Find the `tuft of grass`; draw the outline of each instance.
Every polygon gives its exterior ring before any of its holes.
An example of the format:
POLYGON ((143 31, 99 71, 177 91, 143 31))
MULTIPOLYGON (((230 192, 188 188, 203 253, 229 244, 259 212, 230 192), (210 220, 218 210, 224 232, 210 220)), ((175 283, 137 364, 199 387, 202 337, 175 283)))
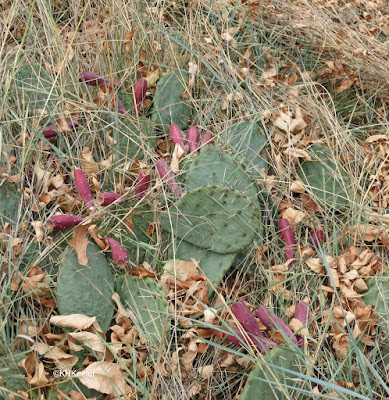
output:
MULTIPOLYGON (((109 158, 110 144, 106 132, 116 130, 119 136, 126 136, 114 108, 94 105, 94 90, 78 84, 78 71, 90 71, 119 80, 127 87, 138 78, 139 62, 149 68, 189 72, 189 61, 199 66, 190 99, 194 124, 213 133, 218 146, 225 146, 220 134, 234 122, 259 119, 268 139, 269 173, 258 181, 268 183, 272 175, 271 193, 279 208, 283 203, 296 209, 305 209, 301 197, 290 189, 297 178, 296 161, 288 150, 308 140, 321 142, 331 149, 334 162, 345 167, 352 184, 348 190, 349 208, 342 214, 324 210, 315 215, 330 238, 320 255, 325 265, 325 255, 339 257, 344 228, 367 221, 370 211, 386 214, 385 206, 375 207, 367 193, 372 184, 367 170, 362 141, 374 134, 388 134, 389 60, 387 55, 388 35, 384 9, 377 0, 367 8, 363 2, 346 1, 342 3, 274 0, 269 2, 207 1, 184 2, 117 0, 111 2, 45 1, 4 1, 0 5, 0 101, 0 166, 7 174, 20 176, 17 186, 20 196, 18 214, 6 240, 1 239, 0 263, 2 267, 0 301, 0 393, 9 400, 20 390, 38 398, 35 391, 28 389, 26 377, 16 365, 29 354, 29 342, 18 336, 24 322, 34 327, 46 327, 51 310, 37 305, 33 291, 15 290, 11 284, 27 274, 31 266, 38 265, 50 275, 50 289, 55 287, 58 260, 72 233, 53 234, 49 247, 36 242, 31 221, 44 221, 57 210, 58 204, 37 210, 39 187, 33 166, 41 164, 48 170, 55 160, 64 172, 70 173, 72 166, 80 166, 82 149, 89 146, 96 161, 109 158), (51 87, 40 89, 49 98, 57 93, 52 114, 42 115, 15 90, 15 77, 23 66, 35 64, 45 67, 52 79, 51 87), (59 136, 55 146, 41 135, 39 128, 75 109, 81 114, 78 131, 59 136), (268 118, 283 109, 296 113, 296 104, 308 124, 303 135, 280 131, 268 118), (15 256, 8 242, 23 237, 21 253, 15 256), (348 90, 337 91, 338 83, 351 77, 355 82, 348 90), (341 62, 345 69, 326 74, 325 68, 333 62, 341 62), (264 83, 263 74, 274 67, 276 71, 271 83, 264 83), (295 71, 299 80, 289 85, 286 80, 295 71), (9 160, 13 155, 15 159, 12 168, 9 160)), ((282 249, 278 240, 270 240, 263 260, 254 248, 246 251, 238 265, 225 277, 222 294, 226 305, 240 297, 254 306, 266 304, 282 317, 290 306, 307 297, 314 309, 312 328, 316 335, 311 344, 312 374, 298 377, 306 383, 294 391, 294 398, 344 398, 383 399, 389 397, 387 355, 388 342, 381 339, 386 334, 378 327, 374 346, 367 346, 353 336, 348 325, 345 329, 351 338, 347 356, 342 360, 336 357, 327 336, 329 324, 323 324, 323 312, 333 312, 334 304, 323 303, 322 285, 334 286, 329 280, 310 271, 301 258, 286 274, 283 282, 291 297, 274 291, 272 266, 283 263, 282 249), (345 382, 354 382, 353 394, 340 385, 345 382)), ((257 362, 260 356, 208 339, 208 351, 196 360, 189 374, 180 363, 173 365, 172 357, 185 330, 175 316, 170 347, 151 377, 141 378, 136 374, 135 349, 133 365, 116 358, 123 366, 127 381, 139 390, 138 398, 159 398, 186 399, 190 390, 199 398, 231 399, 238 396, 251 367, 240 367, 235 360, 230 369, 220 367, 220 359, 228 353, 257 362), (202 380, 196 372, 200 366, 215 365, 214 373, 209 380, 202 380), (201 390, 192 389, 198 384, 201 390)), ((134 175, 129 157, 123 154, 98 175, 104 191, 133 186, 134 175)), ((166 243, 159 241, 150 251, 152 267, 157 271, 167 258, 166 243)), ((102 229, 106 229, 112 218, 119 233, 125 235, 126 209, 117 214, 108 211, 102 229)), ((301 223, 294 232, 302 247, 308 247, 309 237, 301 223)), ((374 251, 387 265, 388 253, 373 242, 374 251)), ((144 161, 156 160, 157 153, 146 147, 144 161)), ((203 329, 211 327, 193 317, 189 321, 203 329)), ((346 248, 353 243, 349 237, 342 244, 346 248)), ((211 307, 218 305, 216 296, 210 303, 211 307)))

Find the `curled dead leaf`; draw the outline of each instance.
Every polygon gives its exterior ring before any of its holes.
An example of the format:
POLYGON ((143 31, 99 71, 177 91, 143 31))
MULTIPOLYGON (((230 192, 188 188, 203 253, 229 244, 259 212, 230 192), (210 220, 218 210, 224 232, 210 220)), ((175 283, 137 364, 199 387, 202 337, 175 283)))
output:
POLYGON ((77 226, 73 229, 73 238, 69 243, 73 248, 76 252, 78 259, 79 264, 87 266, 89 260, 86 253, 87 247, 89 242, 86 234, 88 231, 90 223, 83 225, 82 224, 77 226))
POLYGON ((313 271, 317 273, 321 273, 324 272, 324 269, 322 264, 319 258, 308 258, 306 261, 307 266, 313 271))
POLYGON ((307 218, 307 214, 303 211, 297 210, 294 209, 289 207, 282 212, 282 218, 286 218, 289 222, 291 224, 298 224, 306 218, 307 218))
POLYGON ((114 396, 118 395, 123 396, 130 392, 131 388, 127 384, 122 370, 119 364, 102 361, 97 361, 88 366, 79 377, 79 380, 87 387, 98 391, 102 393, 114 396))
POLYGON ((95 174, 99 172, 99 164, 94 160, 93 156, 89 147, 84 147, 81 154, 81 168, 85 173, 87 175, 91 175, 95 174))

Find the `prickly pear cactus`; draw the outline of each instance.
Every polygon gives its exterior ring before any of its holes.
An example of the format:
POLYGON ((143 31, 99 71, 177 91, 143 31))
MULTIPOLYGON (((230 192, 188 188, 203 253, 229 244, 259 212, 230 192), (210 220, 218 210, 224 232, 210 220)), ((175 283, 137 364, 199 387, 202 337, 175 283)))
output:
POLYGON ((171 123, 177 124, 182 129, 186 129, 189 124, 191 111, 187 100, 181 97, 185 91, 188 84, 188 74, 184 72, 182 74, 171 72, 162 77, 157 83, 154 97, 153 106, 152 121, 159 125, 162 130, 166 130, 171 123))
POLYGON ((88 266, 80 265, 75 250, 70 246, 66 249, 61 258, 58 279, 58 284, 56 292, 58 308, 60 314, 66 315, 79 313, 89 316, 96 316, 101 329, 105 332, 110 325, 114 312, 114 306, 111 298, 114 285, 113 276, 105 256, 101 253, 101 249, 95 243, 89 243, 87 248, 88 266))
POLYGON ((351 185, 347 176, 342 168, 333 163, 328 155, 329 149, 317 144, 312 146, 311 150, 313 154, 313 161, 304 161, 297 172, 303 182, 315 195, 323 204, 341 211, 346 209, 348 202, 347 192, 351 185))
POLYGON ((261 132, 260 127, 256 121, 244 121, 234 124, 221 134, 227 144, 227 147, 233 151, 234 157, 239 157, 245 165, 249 173, 250 173, 258 177, 260 169, 264 168, 266 173, 268 165, 266 152, 265 154, 264 148, 267 143, 267 138, 261 132))
POLYGON ((190 243, 183 240, 178 240, 177 247, 175 255, 171 247, 169 254, 169 258, 173 258, 174 255, 176 259, 187 261, 191 261, 193 259, 199 261, 200 270, 204 273, 212 284, 216 287, 220 285, 222 279, 233 263, 237 253, 220 254, 209 250, 200 248, 190 243))
POLYGON ((135 318, 133 321, 139 330, 141 335, 145 337, 147 341, 154 349, 157 352, 164 343, 167 343, 170 330, 170 320, 168 316, 168 303, 162 290, 157 282, 151 278, 139 279, 139 277, 126 275, 124 278, 120 293, 121 302, 124 307, 132 312, 135 318))
POLYGON ((25 107, 31 111, 34 110, 46 110, 50 115, 55 108, 59 98, 57 90, 55 88, 52 90, 53 81, 47 71, 38 64, 32 65, 25 65, 18 69, 14 77, 14 84, 18 93, 19 101, 25 104, 25 107))
POLYGON ((145 154, 150 153, 151 149, 154 149, 157 141, 157 136, 153 131, 153 126, 149 119, 140 117, 139 120, 126 117, 125 118, 117 119, 113 125, 112 137, 115 143, 112 147, 117 159, 143 159, 145 154))
MULTIPOLYGON (((124 227, 124 226, 117 227, 117 221, 124 219, 124 215, 118 215, 108 224, 110 235, 124 246, 126 250, 131 262, 138 264, 144 261, 146 250, 142 243, 147 245, 151 243, 152 245, 152 239, 146 232, 149 226, 154 220, 154 212, 146 205, 138 206, 131 214, 132 228, 132 233, 128 233, 124 227), (111 229, 115 227, 117 229, 111 229)), ((129 207, 125 207, 125 212, 127 213, 129 207)), ((120 204, 118 207, 122 207, 120 204)))
POLYGON ((191 191, 177 201, 174 206, 160 216, 162 227, 170 233, 174 233, 177 237, 195 245, 221 254, 234 253, 251 244, 261 227, 261 217, 259 209, 245 196, 238 191, 220 186, 201 187, 191 191))
POLYGON ((382 327, 385 331, 389 332, 389 318, 388 314, 389 306, 389 271, 387 271, 370 278, 367 282, 368 290, 363 298, 366 304, 371 305, 375 307, 375 311, 377 315, 384 318, 384 322, 383 320, 379 321, 382 322, 382 327))
POLYGON ((250 180, 248 176, 236 162, 225 152, 215 146, 210 146, 205 149, 191 162, 189 171, 186 175, 187 183, 187 190, 192 190, 202 186, 210 186, 214 185, 231 187, 250 198, 253 203, 259 207, 256 188, 253 181, 250 180))
POLYGON ((284 385, 294 386, 300 384, 294 375, 271 367, 274 365, 291 371, 299 372, 298 365, 298 357, 294 351, 290 349, 278 346, 263 357, 264 364, 259 365, 257 364, 249 375, 246 384, 240 397, 240 400, 255 400, 259 399, 268 400, 277 400, 294 398, 292 389, 284 387, 284 385))
POLYGON ((10 223, 15 222, 17 218, 18 205, 20 202, 20 194, 17 189, 15 185, 5 182, 0 186, 0 226, 7 222, 10 223))

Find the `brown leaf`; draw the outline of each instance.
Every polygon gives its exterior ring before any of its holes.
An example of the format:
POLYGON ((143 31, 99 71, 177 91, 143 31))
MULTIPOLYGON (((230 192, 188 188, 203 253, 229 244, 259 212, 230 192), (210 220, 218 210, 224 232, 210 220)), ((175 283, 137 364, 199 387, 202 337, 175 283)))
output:
POLYGON ((184 369, 184 370, 189 371, 192 367, 194 360, 197 354, 197 351, 190 350, 186 352, 181 356, 181 363, 184 369))
POLYGON ((294 180, 296 181, 293 181, 290 187, 290 190, 295 193, 305 193, 305 186, 303 182, 299 180, 294 180))
POLYGON ((206 365, 198 368, 198 372, 199 376, 203 379, 207 379, 211 378, 214 370, 214 365, 210 364, 212 365, 206 365))
POLYGON ((70 328, 74 330, 85 330, 91 328, 102 334, 103 333, 95 317, 90 317, 80 314, 72 314, 70 315, 64 315, 52 316, 49 322, 53 325, 65 328, 70 328))
POLYGON ((84 225, 80 225, 76 226, 73 230, 73 238, 69 243, 73 248, 76 252, 78 259, 79 264, 87 266, 89 260, 86 253, 87 247, 89 242, 86 234, 89 228, 90 223, 84 225))
POLYGON ((29 380, 29 384, 32 386, 43 386, 47 384, 49 380, 48 381, 48 377, 49 373, 45 371, 43 363, 39 361, 38 364, 38 368, 36 368, 34 376, 29 380))
POLYGON ((85 173, 87 175, 91 175, 95 174, 99 172, 99 165, 93 158, 90 148, 86 147, 84 147, 81 154, 81 168, 85 173))
POLYGON ((68 354, 62 350, 57 346, 50 346, 45 343, 38 342, 33 345, 31 349, 37 352, 41 356, 46 359, 54 361, 58 369, 66 371, 71 371, 71 370, 78 360, 78 356, 68 354))
POLYGON ((28 294, 32 294, 39 299, 51 298, 51 292, 49 286, 50 280, 48 276, 41 268, 37 266, 30 267, 31 268, 26 276, 22 278, 23 283, 22 284, 23 291, 28 294))
POLYGON ((98 361, 91 364, 80 374, 79 379, 84 385, 91 389, 93 389, 105 394, 109 394, 115 396, 119 395, 122 396, 126 395, 130 391, 130 387, 127 384, 120 366, 121 365, 103 361, 98 361))
POLYGON ((44 236, 43 224, 42 221, 32 221, 31 224, 33 227, 35 232, 36 238, 36 242, 40 242, 39 243, 43 242, 44 236))
POLYGON ((324 270, 323 266, 319 258, 308 258, 306 261, 306 263, 311 270, 317 273, 322 273, 324 270))
POLYGON ((100 359, 104 359, 107 348, 106 349, 105 338, 95 333, 82 331, 83 332, 72 332, 67 334, 69 342, 69 347, 72 348, 71 343, 73 342, 69 338, 75 342, 79 342, 88 347, 99 356, 100 359))
POLYGON ((96 225, 90 225, 88 228, 88 232, 90 236, 91 236, 102 251, 106 251, 109 249, 109 245, 105 238, 102 237, 97 229, 95 229, 96 227, 96 225))
POLYGON ((294 224, 298 224, 306 218, 307 218, 307 214, 304 211, 296 210, 292 208, 286 208, 282 213, 282 218, 286 218, 292 225, 294 224))
POLYGON ((171 169, 174 174, 178 174, 180 171, 179 166, 179 162, 182 157, 184 154, 184 150, 181 146, 181 145, 177 143, 175 145, 171 161, 170 166, 171 169))

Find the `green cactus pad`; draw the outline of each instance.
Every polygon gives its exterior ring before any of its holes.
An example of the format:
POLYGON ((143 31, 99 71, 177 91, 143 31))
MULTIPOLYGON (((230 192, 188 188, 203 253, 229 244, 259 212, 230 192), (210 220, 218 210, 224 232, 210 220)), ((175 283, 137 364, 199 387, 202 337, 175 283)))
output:
POLYGON ((115 142, 115 144, 111 146, 115 153, 117 159, 143 159, 145 154, 149 153, 155 149, 157 139, 157 135, 153 133, 153 126, 149 119, 139 117, 139 121, 135 119, 131 119, 128 117, 116 119, 113 128, 112 136, 115 142))
MULTIPOLYGON (((217 287, 221 284, 221 280, 230 268, 233 263, 237 253, 220 254, 212 251, 200 248, 183 240, 178 240, 177 247, 174 258, 186 261, 190 261, 193 259, 199 261, 200 270, 204 273, 212 284, 217 287)), ((174 255, 171 247, 169 250, 169 258, 173 258, 174 255)))
POLYGON ((254 184, 248 176, 234 160, 225 152, 215 146, 211 146, 204 149, 192 162, 189 170, 187 174, 187 186, 186 190, 192 190, 202 186, 210 186, 214 185, 231 187, 245 195, 253 201, 255 205, 259 206, 256 188, 254 184))
POLYGON ((60 263, 60 268, 58 278, 58 284, 56 292, 59 313, 63 315, 75 314, 79 313, 89 316, 96 316, 101 329, 105 332, 109 328, 114 312, 114 306, 111 298, 114 285, 113 276, 105 256, 101 253, 101 249, 95 243, 89 243, 87 248, 88 266, 79 265, 75 250, 69 246, 63 254, 60 263))
POLYGON ((185 91, 188 84, 188 74, 184 72, 180 74, 174 72, 170 72, 162 77, 157 83, 154 97, 153 106, 152 121, 158 124, 162 130, 167 130, 170 124, 175 123, 182 129, 186 129, 189 124, 191 111, 188 104, 188 101, 181 97, 185 91))
POLYGON ((129 309, 134 315, 136 320, 133 321, 139 330, 142 336, 144 336, 157 353, 163 343, 167 343, 170 331, 170 319, 167 314, 168 312, 168 303, 162 290, 157 282, 151 278, 139 279, 139 277, 126 275, 123 280, 122 287, 120 293, 121 302, 125 309, 129 309), (167 322, 166 331, 164 329, 167 322), (166 333, 163 339, 164 331, 166 333))
POLYGON ((257 177, 259 174, 258 170, 264 168, 266 173, 268 165, 266 152, 264 152, 264 148, 267 143, 267 137, 261 134, 260 127, 256 121, 244 121, 232 125, 232 126, 222 133, 222 135, 229 149, 233 150, 235 156, 238 156, 246 166, 249 172, 257 177))
POLYGON ((375 307, 375 311, 378 316, 383 316, 386 322, 382 326, 385 331, 389 332, 389 319, 388 315, 389 305, 389 271, 378 274, 367 281, 368 290, 363 298, 366 304, 371 305, 375 307))
POLYGON ((344 170, 339 166, 332 162, 328 154, 329 149, 315 143, 311 149, 314 161, 304 161, 297 172, 301 179, 308 189, 312 191, 322 204, 331 207, 340 211, 344 211, 349 203, 347 193, 350 189, 351 185, 349 180, 344 170))
MULTIPOLYGON (((112 223, 109 223, 110 236, 111 236, 125 247, 131 262, 138 264, 144 261, 146 251, 144 247, 142 247, 142 243, 149 244, 152 239, 145 233, 150 225, 154 220, 154 213, 147 205, 137 206, 131 214, 131 219, 133 224, 132 233, 128 233, 122 224, 119 229, 110 230, 117 225, 118 220, 122 220, 125 215, 119 215, 113 219, 112 223)), ((125 207, 125 211, 127 212, 129 207, 125 207)))
POLYGON ((163 228, 171 233, 174 233, 177 237, 202 248, 208 249, 218 253, 234 253, 246 246, 250 245, 261 227, 260 212, 249 199, 236 190, 218 186, 212 187, 203 187, 190 191, 177 201, 174 206, 160 216, 163 228))
POLYGON ((21 200, 20 193, 16 187, 16 186, 8 182, 4 182, 0 187, 0 226, 7 222, 10 223, 17 221, 18 203, 19 205, 21 200))
POLYGON ((298 357, 295 351, 288 348, 278 346, 263 357, 264 364, 257 364, 249 375, 239 400, 255 400, 259 399, 268 400, 276 400, 296 398, 293 394, 293 390, 289 388, 284 387, 284 385, 293 386, 300 386, 301 382, 292 374, 272 368, 272 365, 296 372, 299 372, 298 364, 298 357), (286 391, 287 395, 284 394, 286 391))
POLYGON ((24 65, 15 73, 14 80, 14 84, 18 93, 19 100, 25 104, 25 109, 27 106, 30 111, 41 110, 46 110, 50 115, 58 102, 59 96, 56 89, 52 89, 53 82, 49 74, 38 64, 32 65, 24 65))

